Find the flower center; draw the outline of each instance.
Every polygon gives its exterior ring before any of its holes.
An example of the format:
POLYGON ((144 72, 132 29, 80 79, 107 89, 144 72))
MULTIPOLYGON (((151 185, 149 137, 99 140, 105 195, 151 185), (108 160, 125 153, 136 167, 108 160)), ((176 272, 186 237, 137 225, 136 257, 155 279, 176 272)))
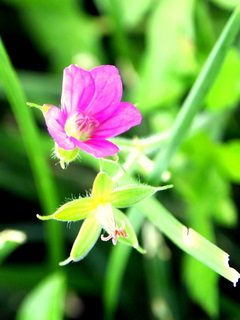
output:
POLYGON ((81 113, 76 113, 78 114, 74 114, 68 118, 65 124, 65 130, 68 136, 71 137, 75 137, 76 139, 84 141, 89 140, 95 129, 99 124, 98 120, 97 120, 93 117, 87 115, 85 116, 81 113))
POLYGON ((122 227, 118 228, 113 212, 112 204, 108 203, 102 203, 104 204, 99 204, 97 208, 97 213, 96 217, 100 222, 109 235, 105 237, 104 235, 101 235, 101 240, 106 241, 112 239, 113 244, 116 245, 119 236, 120 237, 128 238, 128 235, 124 229, 125 225, 124 221, 121 221, 121 226, 122 227))

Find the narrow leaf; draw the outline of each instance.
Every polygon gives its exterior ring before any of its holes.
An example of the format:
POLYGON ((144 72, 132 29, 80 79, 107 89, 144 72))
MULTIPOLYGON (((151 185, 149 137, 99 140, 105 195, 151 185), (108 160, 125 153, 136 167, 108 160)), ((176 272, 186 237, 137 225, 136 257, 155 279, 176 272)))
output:
MULTIPOLYGON (((17 75, 8 56, 0 37, 0 79, 2 83, 13 112, 19 127, 20 132, 25 146, 25 149, 29 159, 36 185, 41 206, 43 211, 49 213, 53 212, 58 204, 58 198, 55 185, 43 151, 39 152, 41 148, 41 140, 38 133, 37 127, 34 122, 31 112, 26 105, 27 100, 19 82, 17 75)), ((48 235, 46 238, 48 242, 47 245, 50 263, 54 269, 62 255, 63 241, 62 232, 59 231, 62 226, 48 222, 46 225, 48 235)))
POLYGON ((154 198, 149 198, 139 205, 136 205, 141 212, 146 217, 164 234, 180 248, 225 278, 232 282, 235 286, 240 276, 240 274, 234 269, 229 266, 229 255, 214 244, 212 243, 189 227, 189 229, 183 225, 176 219, 154 198))

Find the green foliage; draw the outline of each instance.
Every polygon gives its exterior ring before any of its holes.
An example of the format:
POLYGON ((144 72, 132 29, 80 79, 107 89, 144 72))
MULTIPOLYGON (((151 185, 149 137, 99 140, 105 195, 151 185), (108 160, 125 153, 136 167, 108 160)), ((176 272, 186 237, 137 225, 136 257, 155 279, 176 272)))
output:
MULTIPOLYGON (((231 255, 231 264, 239 270, 239 241, 236 236, 239 216, 240 148, 239 121, 240 84, 239 33, 240 17, 239 8, 232 12, 239 2, 235 0, 188 1, 166 0, 105 0, 85 1, 7 0, 0 2, 0 20, 3 25, 0 46, 0 101, 2 113, 0 117, 0 185, 4 207, 8 210, 2 216, 2 229, 10 228, 25 231, 30 251, 26 245, 0 238, 0 298, 6 291, 12 304, 0 304, 1 317, 8 320, 18 308, 16 320, 39 319, 64 319, 80 317, 82 312, 91 319, 92 301, 103 301, 104 319, 124 318, 141 319, 151 318, 158 319, 233 319, 238 317, 239 311, 235 288, 225 289, 226 279, 236 283, 238 272, 229 267, 227 250, 231 255), (79 210, 79 203, 89 200, 82 196, 91 188, 100 164, 95 159, 83 153, 64 170, 51 155, 54 144, 47 135, 42 119, 34 109, 26 106, 26 101, 59 105, 62 69, 72 62, 87 69, 103 64, 115 64, 120 70, 124 83, 124 100, 136 103, 143 114, 143 123, 123 137, 114 139, 120 148, 119 161, 103 161, 102 169, 110 175, 118 187, 113 193, 120 192, 134 206, 125 212, 148 254, 139 256, 130 246, 118 244, 109 251, 109 246, 97 245, 84 261, 63 267, 57 265, 68 252, 67 248, 79 230, 77 221, 64 231, 58 221, 38 221, 36 214, 53 217, 53 211, 60 218, 86 216, 88 212, 79 210), (81 303, 63 298, 72 291, 86 303, 84 311, 74 314, 81 303), (172 189, 154 194, 158 188, 147 186, 151 185, 174 184, 172 189), (3 13, 6 8, 16 15, 9 24, 3 13), (17 305, 12 301, 24 291, 28 294, 17 305), (62 269, 58 272, 46 277, 46 272, 62 269), (134 185, 139 187, 129 190, 121 186, 134 185), (18 37, 23 43, 14 50, 18 37), (35 62, 34 68, 29 64, 33 54, 35 62), (152 196, 136 205, 135 200, 141 199, 152 196), (10 206, 17 202, 17 211, 10 206), (42 67, 38 65, 39 61, 46 61, 42 67), (224 276, 220 286, 219 275, 224 276), (143 294, 136 300, 138 291, 143 294), (197 307, 198 313, 190 311, 197 307)), ((100 227, 87 220, 86 235, 95 234, 90 240, 95 244, 100 227)), ((77 241, 72 254, 76 259, 89 249, 77 241)), ((99 193, 112 189, 111 183, 103 179, 99 193)), ((101 310, 96 306, 97 317, 101 318, 101 310)))
POLYGON ((64 277, 61 273, 52 274, 43 280, 37 285, 25 299, 21 306, 17 315, 16 320, 29 320, 33 318, 37 320, 41 320, 43 319, 50 320, 59 320, 64 319, 63 313, 64 309, 64 303, 66 288, 66 283, 64 277))
POLYGON ((211 89, 207 97, 206 102, 208 108, 213 111, 223 110, 229 108, 234 108, 237 103, 239 99, 239 93, 240 81, 239 77, 240 67, 240 59, 238 51, 233 47, 229 52, 220 71, 220 73, 217 79, 211 89))
POLYGON ((176 0, 173 0, 156 2, 154 10, 153 9, 146 28, 146 46, 145 55, 143 56, 139 74, 139 88, 137 88, 137 100, 141 110, 149 112, 153 108, 158 108, 163 104, 173 104, 181 97, 186 87, 186 83, 183 78, 193 75, 196 68, 196 63, 194 55, 194 48, 191 43, 194 39, 193 22, 193 5, 194 1, 190 0, 184 1, 180 6, 176 6, 176 0))
POLYGON ((230 141, 221 145, 217 146, 216 151, 216 161, 220 168, 222 172, 223 176, 225 176, 227 180, 239 183, 240 179, 240 170, 239 166, 240 156, 240 143, 239 139, 234 140, 230 140, 230 141))
POLYGON ((23 232, 15 230, 3 230, 0 234, 0 263, 2 263, 19 245, 23 244, 26 240, 26 236, 23 232))

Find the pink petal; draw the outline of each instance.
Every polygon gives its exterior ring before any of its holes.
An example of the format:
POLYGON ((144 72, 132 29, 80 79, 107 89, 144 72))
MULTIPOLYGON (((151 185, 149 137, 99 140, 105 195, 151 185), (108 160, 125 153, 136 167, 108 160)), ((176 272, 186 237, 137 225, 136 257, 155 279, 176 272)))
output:
POLYGON ((86 111, 96 118, 98 114, 106 118, 110 116, 114 111, 117 106, 121 100, 122 94, 122 82, 118 70, 115 66, 108 65, 104 65, 93 69, 90 72, 94 81, 95 85, 95 92, 92 100, 86 111))
POLYGON ((60 148, 67 150, 71 150, 75 148, 75 144, 72 140, 72 138, 69 138, 66 133, 64 129, 64 127, 66 120, 66 116, 61 110, 61 109, 55 106, 51 106, 50 108, 45 115, 45 119, 46 123, 49 133, 60 148))
POLYGON ((92 155, 97 158, 101 158, 106 156, 110 156, 116 154, 119 150, 119 148, 114 144, 106 140, 90 139, 92 140, 84 141, 80 141, 74 138, 73 138, 75 143, 78 148, 92 155))
POLYGON ((64 69, 63 82, 62 88, 61 105, 62 109, 69 114, 74 113, 78 110, 79 111, 84 110, 88 105, 92 99, 95 89, 94 81, 92 77, 90 72, 78 67, 74 65, 70 65, 70 66, 64 69))
POLYGON ((92 139, 97 138, 109 138, 114 137, 124 132, 129 130, 132 127, 140 124, 142 120, 142 117, 140 112, 135 106, 130 103, 126 102, 121 102, 113 115, 108 119, 101 123, 97 129, 92 137, 92 139))

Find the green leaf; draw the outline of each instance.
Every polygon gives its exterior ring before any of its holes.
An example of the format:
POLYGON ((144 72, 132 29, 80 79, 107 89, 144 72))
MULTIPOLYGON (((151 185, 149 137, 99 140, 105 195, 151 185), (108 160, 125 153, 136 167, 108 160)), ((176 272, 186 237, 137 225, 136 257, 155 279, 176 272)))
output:
POLYGON ((225 9, 233 10, 234 9, 239 5, 239 0, 210 0, 214 3, 225 9))
POLYGON ((192 299, 198 303, 205 311, 209 316, 212 320, 218 316, 219 310, 218 282, 219 278, 217 274, 213 271, 192 257, 188 255, 184 255, 183 260, 182 270, 183 274, 183 279, 186 286, 192 299))
MULTIPOLYGON (((188 185, 192 188, 194 197, 189 201, 186 195, 185 198, 186 204, 186 210, 187 222, 192 228, 196 228, 204 237, 214 243, 215 241, 215 237, 212 222, 212 216, 215 209, 215 204, 218 200, 218 190, 219 186, 212 171, 206 172, 203 170, 198 170, 197 179, 201 185, 198 187, 197 183, 188 185), (205 176, 204 187, 202 187, 201 177, 205 176)), ((218 301, 219 291, 217 283, 218 283, 219 275, 215 272, 189 255, 185 255, 183 258, 183 264, 182 273, 185 286, 186 285, 193 300, 197 302, 206 313, 211 317, 217 316, 219 312, 219 306, 218 301), (194 281, 194 277, 202 280, 199 284, 194 281), (207 300, 205 297, 204 292, 208 292, 209 296, 207 300)))
POLYGON ((64 309, 63 311, 65 297, 66 285, 65 278, 62 273, 58 272, 50 275, 37 285, 28 295, 23 302, 17 314, 16 320, 54 320, 64 320, 64 309))
POLYGON ((225 177, 231 181, 238 183, 240 182, 240 140, 235 139, 237 140, 231 140, 228 142, 224 144, 218 146, 216 152, 216 157, 217 163, 221 171, 224 175, 225 177))
POLYGON ((155 187, 144 185, 138 184, 140 185, 135 185, 131 186, 123 187, 116 188, 111 194, 109 198, 109 200, 112 204, 114 206, 118 208, 123 208, 131 206, 149 197, 158 191, 165 190, 172 187, 172 185, 169 185, 161 187, 155 187))
MULTIPOLYGON (((42 210, 48 214, 54 211, 58 203, 57 190, 51 174, 50 169, 47 163, 47 157, 42 148, 42 141, 40 138, 37 127, 33 119, 32 113, 26 105, 27 100, 19 82, 19 80, 5 49, 3 43, 0 38, 0 78, 7 96, 9 102, 18 125, 25 148, 26 153, 29 159, 37 189, 42 210)), ((49 223, 45 225, 48 235, 46 238, 49 257, 49 261, 55 269, 57 261, 62 257, 63 239, 60 225, 49 223)))
POLYGON ((240 89, 239 91, 240 83, 240 58, 239 53, 236 48, 231 48, 228 53, 217 78, 215 82, 207 95, 206 100, 207 108, 214 111, 218 110, 222 110, 226 109, 233 108, 239 100, 240 96, 240 89))
POLYGON ((235 286, 240 276, 240 274, 234 269, 229 266, 229 255, 225 252, 192 229, 186 227, 173 217, 169 211, 165 208, 155 199, 152 197, 147 199, 140 205, 136 205, 140 212, 143 214, 164 234, 174 243, 180 248, 188 254, 192 256, 222 276, 232 282, 235 286))

